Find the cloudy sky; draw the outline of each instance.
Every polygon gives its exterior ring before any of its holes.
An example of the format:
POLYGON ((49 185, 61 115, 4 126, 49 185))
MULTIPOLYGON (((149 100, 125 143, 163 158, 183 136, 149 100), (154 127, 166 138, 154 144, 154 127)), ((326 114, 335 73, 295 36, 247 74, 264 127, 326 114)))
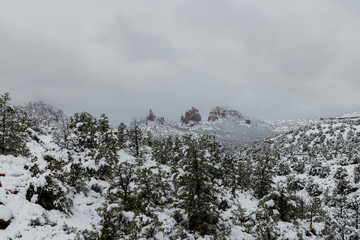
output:
POLYGON ((158 115, 170 120, 178 120, 188 107, 196 106, 205 119, 214 105, 229 106, 247 115, 263 119, 306 118, 337 115, 360 110, 360 1, 316 0, 294 1, 282 0, 263 1, 249 0, 118 0, 94 1, 90 0, 64 1, 10 1, 0 0, 0 88, 2 92, 9 91, 15 104, 20 104, 33 100, 42 100, 63 109, 68 114, 86 110, 98 117, 104 111, 115 124, 121 121, 128 123, 133 117, 145 116, 150 108, 158 115))

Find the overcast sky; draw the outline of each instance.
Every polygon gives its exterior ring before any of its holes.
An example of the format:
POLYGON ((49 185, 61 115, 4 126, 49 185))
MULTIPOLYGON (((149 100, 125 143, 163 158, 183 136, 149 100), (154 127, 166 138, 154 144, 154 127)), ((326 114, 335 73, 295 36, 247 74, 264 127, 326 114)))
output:
POLYGON ((271 1, 241 0, 161 0, 51 1, 24 0, 10 1, 0 0, 0 92, 10 91, 14 103, 19 104, 34 100, 42 100, 63 109, 68 115, 85 110, 98 117, 104 111, 115 125, 121 121, 128 123, 134 117, 146 116, 150 107, 157 116, 177 121, 188 107, 195 106, 205 120, 211 108, 217 105, 229 106, 249 116, 265 119, 316 118, 322 116, 332 116, 360 110, 360 1, 332 0, 271 1))

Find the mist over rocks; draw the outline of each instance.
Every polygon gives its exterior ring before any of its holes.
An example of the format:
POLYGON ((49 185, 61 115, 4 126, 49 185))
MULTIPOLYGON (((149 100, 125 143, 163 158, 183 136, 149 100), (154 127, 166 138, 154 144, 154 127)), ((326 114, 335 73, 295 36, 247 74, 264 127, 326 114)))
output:
POLYGON ((239 111, 232 109, 224 107, 216 106, 218 107, 214 107, 209 114, 208 121, 215 121, 223 118, 232 117, 239 119, 243 118, 242 114, 239 111))

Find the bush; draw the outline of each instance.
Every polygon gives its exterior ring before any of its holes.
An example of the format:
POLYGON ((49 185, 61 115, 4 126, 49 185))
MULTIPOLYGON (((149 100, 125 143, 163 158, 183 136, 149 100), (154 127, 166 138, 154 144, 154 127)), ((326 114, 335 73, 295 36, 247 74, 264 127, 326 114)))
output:
POLYGON ((26 194, 26 198, 29 202, 36 193, 37 199, 36 203, 43 207, 44 209, 49 210, 58 210, 67 214, 71 214, 71 208, 73 205, 73 201, 69 196, 67 192, 65 192, 51 176, 46 176, 46 183, 44 186, 35 188, 32 184, 28 189, 26 194))

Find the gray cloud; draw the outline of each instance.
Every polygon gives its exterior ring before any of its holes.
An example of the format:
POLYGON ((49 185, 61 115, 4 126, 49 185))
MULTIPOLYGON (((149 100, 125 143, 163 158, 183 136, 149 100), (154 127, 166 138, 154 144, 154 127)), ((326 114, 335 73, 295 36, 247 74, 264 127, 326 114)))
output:
POLYGON ((170 44, 163 36, 154 34, 149 31, 137 29, 129 20, 117 14, 112 22, 107 25, 105 25, 98 36, 98 41, 102 44, 107 45, 111 49, 115 49, 124 60, 133 61, 156 61, 158 60, 167 61, 176 57, 176 50, 172 48, 170 44))
POLYGON ((360 21, 358 1, 291 1, 279 0, 268 2, 248 0, 241 1, 229 0, 219 1, 191 0, 165 1, 161 0, 109 1, 105 4, 97 1, 69 1, 53 2, 36 0, 31 2, 23 1, 0 2, 0 82, 3 91, 10 91, 16 103, 39 99, 49 102, 64 109, 69 114, 85 110, 97 115, 103 112, 107 113, 114 124, 145 115, 150 107, 158 115, 164 115, 167 119, 178 120, 187 107, 196 106, 205 118, 209 109, 215 105, 226 105, 239 110, 245 114, 265 119, 274 119, 328 116, 359 110, 360 95, 359 66, 360 49, 358 45, 360 21))

